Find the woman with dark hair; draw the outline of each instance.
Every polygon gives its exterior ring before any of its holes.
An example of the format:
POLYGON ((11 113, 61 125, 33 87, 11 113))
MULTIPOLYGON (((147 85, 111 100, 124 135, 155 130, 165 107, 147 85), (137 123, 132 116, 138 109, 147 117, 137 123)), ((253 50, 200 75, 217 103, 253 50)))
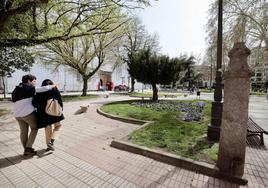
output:
MULTIPOLYGON (((58 135, 58 133, 61 127, 61 123, 60 123, 64 118, 63 113, 59 116, 55 116, 47 114, 46 109, 48 101, 48 100, 52 99, 56 99, 61 107, 63 109, 63 105, 60 93, 56 87, 51 90, 43 93, 38 93, 34 96, 33 103, 33 104, 36 109, 38 122, 38 128, 45 128, 46 141, 47 147, 47 151, 51 150, 54 151, 54 142, 58 135), (52 124, 54 124, 54 128, 52 131, 52 124)), ((42 82, 42 86, 54 85, 52 81, 48 79, 46 79, 42 82)))

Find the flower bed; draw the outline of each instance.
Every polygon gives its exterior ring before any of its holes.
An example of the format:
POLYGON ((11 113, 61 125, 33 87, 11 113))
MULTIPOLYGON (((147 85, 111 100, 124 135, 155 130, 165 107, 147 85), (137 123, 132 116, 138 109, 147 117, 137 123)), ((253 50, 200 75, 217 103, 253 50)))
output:
POLYGON ((175 101, 160 101, 156 102, 148 101, 139 101, 137 102, 133 102, 129 104, 131 105, 141 107, 151 108, 151 109, 159 111, 164 110, 178 111, 182 112, 182 117, 181 115, 182 120, 187 121, 201 121, 204 117, 204 108, 206 105, 206 103, 202 101, 196 102, 189 102, 179 101, 181 102, 175 101))

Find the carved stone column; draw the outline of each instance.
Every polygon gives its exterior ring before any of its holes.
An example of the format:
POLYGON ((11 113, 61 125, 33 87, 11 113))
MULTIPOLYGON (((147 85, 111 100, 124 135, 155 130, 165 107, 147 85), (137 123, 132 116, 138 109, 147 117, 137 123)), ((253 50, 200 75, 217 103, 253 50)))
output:
POLYGON ((224 98, 222 119, 220 140, 217 166, 219 167, 221 173, 223 174, 235 176, 242 176, 244 172, 245 155, 246 141, 247 127, 248 117, 248 108, 250 89, 250 71, 247 62, 247 58, 250 54, 250 50, 247 48, 243 42, 238 42, 240 43, 235 43, 232 49, 229 53, 230 62, 227 70, 224 74, 224 98))

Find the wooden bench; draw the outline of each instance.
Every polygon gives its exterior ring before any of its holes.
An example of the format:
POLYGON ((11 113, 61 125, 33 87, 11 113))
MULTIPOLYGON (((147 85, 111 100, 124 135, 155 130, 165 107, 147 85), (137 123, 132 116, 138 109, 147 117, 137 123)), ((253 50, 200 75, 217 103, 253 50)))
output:
POLYGON ((248 122, 247 133, 247 137, 253 136, 255 135, 260 137, 261 143, 259 144, 264 145, 263 133, 264 134, 268 134, 268 132, 263 129, 253 121, 251 117, 249 117, 248 122))

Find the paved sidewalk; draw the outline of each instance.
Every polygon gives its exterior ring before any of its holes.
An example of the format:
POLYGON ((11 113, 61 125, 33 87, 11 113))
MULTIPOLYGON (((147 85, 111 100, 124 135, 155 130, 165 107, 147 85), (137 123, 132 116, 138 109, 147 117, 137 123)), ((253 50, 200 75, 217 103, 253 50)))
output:
MULTIPOLYGON (((111 97, 107 99, 98 99, 89 101, 66 103, 64 108, 66 119, 63 124, 59 139, 55 142, 56 148, 56 152, 45 152, 45 141, 44 130, 39 131, 38 136, 34 145, 38 151, 38 155, 31 158, 25 158, 21 156, 23 151, 19 138, 19 128, 16 122, 9 117, 3 117, 0 121, 0 187, 68 187, 120 187, 124 188, 133 187, 146 187, 150 188, 159 187, 169 187, 173 188, 186 187, 238 187, 237 185, 222 181, 217 179, 169 165, 142 156, 111 148, 109 145, 112 139, 120 137, 136 129, 138 125, 129 124, 109 119, 96 113, 96 109, 100 104, 109 100, 128 99, 127 97, 111 97), (91 104, 87 113, 76 115, 74 114, 81 104, 90 104, 91 104)), ((250 181, 246 187, 268 187, 268 151, 264 148, 247 147, 245 177, 250 181)))

